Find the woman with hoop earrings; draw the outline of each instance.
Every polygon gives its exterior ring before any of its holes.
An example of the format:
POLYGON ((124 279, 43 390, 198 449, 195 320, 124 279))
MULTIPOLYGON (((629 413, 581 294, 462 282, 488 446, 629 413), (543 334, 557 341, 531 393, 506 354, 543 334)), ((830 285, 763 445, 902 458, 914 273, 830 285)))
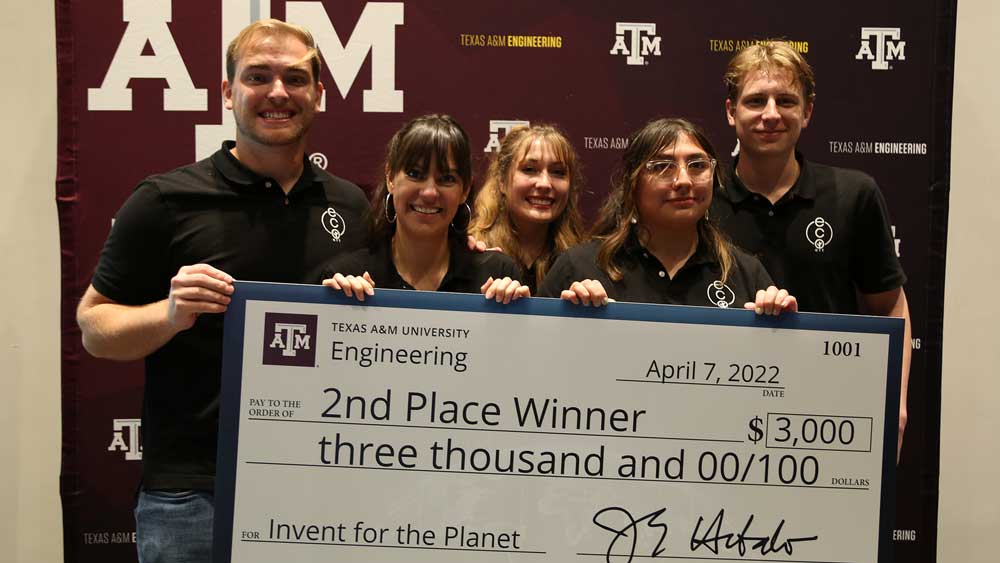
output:
POLYGON ((377 187, 370 218, 369 247, 333 259, 322 268, 324 285, 361 301, 374 294, 374 287, 467 293, 482 293, 486 298, 505 303, 530 295, 529 289, 518 282, 518 268, 509 257, 499 252, 479 252, 469 249, 467 231, 471 214, 467 201, 472 185, 472 168, 468 136, 459 124, 448 115, 427 115, 412 119, 394 134, 387 147, 383 178, 377 187))
POLYGON ((707 217, 714 186, 719 184, 716 152, 702 130, 687 120, 662 118, 651 121, 633 135, 623 156, 620 171, 594 228, 594 241, 569 249, 556 261, 537 293, 542 296, 556 297, 587 306, 602 306, 611 299, 621 301, 744 308, 771 315, 797 311, 797 300, 785 290, 776 287, 760 262, 731 244, 707 217))

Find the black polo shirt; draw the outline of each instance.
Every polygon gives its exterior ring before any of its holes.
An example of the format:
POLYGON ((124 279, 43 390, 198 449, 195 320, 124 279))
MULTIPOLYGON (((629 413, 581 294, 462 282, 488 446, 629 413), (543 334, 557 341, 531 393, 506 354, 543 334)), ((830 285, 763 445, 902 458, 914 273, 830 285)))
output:
MULTIPOLYGON (((500 252, 493 251, 477 252, 469 250, 463 241, 451 240, 449 264, 448 269, 436 291, 462 293, 480 293, 481 286, 491 275, 495 280, 507 277, 514 279, 519 278, 519 270, 511 258, 500 252)), ((393 261, 390 241, 386 241, 371 248, 365 248, 332 259, 323 266, 321 279, 331 278, 336 273, 359 276, 367 271, 373 280, 376 288, 413 290, 414 288, 401 277, 393 261)))
POLYGON ((897 258, 886 204, 874 180, 860 171, 826 166, 807 161, 797 152, 801 172, 793 187, 773 205, 764 197, 749 191, 735 174, 735 165, 725 186, 716 189, 710 215, 735 243, 759 258, 780 287, 787 288, 798 300, 801 311, 855 314, 859 312, 857 293, 878 293, 901 287, 907 280, 897 258))
POLYGON ((633 235, 613 259, 624 275, 620 281, 612 281, 596 262, 601 240, 595 240, 572 248, 563 253, 553 266, 540 287, 538 295, 545 297, 559 297, 562 290, 568 289, 573 282, 585 279, 595 279, 600 281, 611 298, 617 301, 631 302, 742 308, 745 303, 754 300, 757 289, 766 289, 773 281, 758 260, 735 248, 733 254, 733 265, 726 281, 721 281, 721 266, 704 243, 700 242, 695 252, 671 279, 660 261, 639 244, 633 235))
MULTIPOLYGON (((229 151, 234 143, 228 142, 210 158, 143 181, 118 212, 91 282, 98 292, 115 302, 136 306, 166 299, 171 279, 182 266, 205 262, 241 280, 310 283, 324 260, 365 245, 367 198, 357 186, 331 175, 304 160, 304 172, 286 197, 276 180, 259 176, 242 165, 229 151)), ((182 332, 145 359, 146 372, 143 411, 143 488, 213 489, 215 470, 221 364, 222 314, 202 314, 192 328, 182 332)))

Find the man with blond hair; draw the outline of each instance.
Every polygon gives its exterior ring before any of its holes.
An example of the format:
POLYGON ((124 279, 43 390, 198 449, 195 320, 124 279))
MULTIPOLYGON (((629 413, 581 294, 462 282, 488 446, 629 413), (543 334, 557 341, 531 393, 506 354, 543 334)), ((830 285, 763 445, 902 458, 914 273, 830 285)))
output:
POLYGON ((892 316, 904 318, 905 328, 897 453, 898 458, 907 417, 906 395, 910 358, 910 320, 904 288, 906 277, 897 259, 886 203, 874 180, 862 172, 817 164, 807 160, 795 149, 802 130, 806 129, 812 116, 816 94, 814 72, 799 52, 785 41, 767 40, 745 48, 731 59, 725 75, 728 94, 725 104, 729 124, 734 128, 739 142, 739 153, 723 187, 716 190, 710 215, 737 244, 759 257, 779 287, 786 287, 798 300, 801 311, 892 316))
POLYGON ((315 167, 306 156, 306 136, 319 107, 323 86, 319 79, 320 59, 313 36, 305 29, 276 20, 261 20, 242 30, 227 50, 227 77, 222 83, 223 105, 235 115, 236 136, 208 159, 144 180, 119 210, 93 277, 76 313, 85 348, 95 356, 118 360, 145 359, 146 373, 143 406, 143 477, 135 513, 139 562, 206 562, 211 560, 214 487, 222 347, 222 315, 230 301, 234 279, 304 283, 316 281, 320 264, 338 254, 362 247, 365 242, 364 216, 368 207, 364 193, 356 186, 315 167))

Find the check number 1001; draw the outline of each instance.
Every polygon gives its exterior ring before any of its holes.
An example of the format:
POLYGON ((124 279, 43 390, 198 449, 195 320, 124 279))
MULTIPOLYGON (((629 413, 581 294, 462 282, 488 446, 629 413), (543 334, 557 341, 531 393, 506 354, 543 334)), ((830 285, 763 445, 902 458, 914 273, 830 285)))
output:
POLYGON ((848 341, 835 341, 825 340, 823 343, 823 356, 848 357, 861 357, 861 343, 848 341))

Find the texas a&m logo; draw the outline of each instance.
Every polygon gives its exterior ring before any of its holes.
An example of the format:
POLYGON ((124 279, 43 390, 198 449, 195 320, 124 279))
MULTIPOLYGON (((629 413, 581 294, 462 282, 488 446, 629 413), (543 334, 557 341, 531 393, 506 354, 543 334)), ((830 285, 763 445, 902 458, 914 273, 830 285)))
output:
POLYGON ((661 37, 656 35, 656 23, 627 23, 617 22, 615 41, 610 51, 611 55, 626 55, 626 64, 631 65, 644 65, 648 64, 645 57, 651 55, 660 56, 661 37))
POLYGON ((111 452, 118 451, 125 451, 124 456, 126 460, 133 461, 142 459, 141 434, 141 419, 135 418, 130 418, 126 419, 113 419, 113 426, 114 431, 113 438, 107 450, 111 452))
POLYGON ((518 126, 530 127, 530 122, 522 120, 490 120, 490 136, 489 141, 484 149, 484 152, 493 152, 499 150, 500 146, 500 141, 501 135, 505 135, 518 126))
POLYGON ((895 60, 906 60, 905 53, 906 42, 900 40, 901 28, 877 27, 861 27, 861 47, 855 57, 856 60, 872 60, 871 68, 875 70, 888 70, 892 68, 888 62, 895 60))
POLYGON ((274 313, 265 313, 265 322, 263 346, 263 363, 269 365, 298 366, 311 367, 315 365, 315 348, 318 317, 314 315, 274 313))
MULTIPOLYGON (((209 107, 208 88, 217 88, 219 82, 195 85, 182 54, 191 42, 203 42, 203 30, 168 25, 173 21, 172 0, 121 0, 125 27, 101 84, 87 90, 87 110, 92 111, 132 111, 134 94, 128 84, 134 79, 162 79, 165 83, 162 98, 163 111, 207 111, 209 107)), ((315 1, 289 1, 284 4, 286 21, 307 27, 315 38, 336 88, 327 88, 327 92, 336 90, 346 100, 366 61, 371 60, 371 87, 362 91, 363 112, 403 112, 404 91, 395 88, 396 28, 404 24, 404 4, 400 2, 367 2, 357 22, 337 21, 335 27, 322 3, 315 1), (348 29, 353 30, 349 36, 342 35, 348 29)), ((270 17, 270 2, 255 0, 227 0, 222 3, 220 22, 222 43, 220 52, 225 53, 228 43, 243 28, 256 20, 270 17)), ((223 111, 221 123, 195 124, 196 158, 202 158, 214 152, 222 141, 233 136, 234 122, 231 112, 223 111)), ((220 58, 220 77, 225 78, 225 62, 220 58)), ((325 109, 325 97, 320 104, 325 109)))

